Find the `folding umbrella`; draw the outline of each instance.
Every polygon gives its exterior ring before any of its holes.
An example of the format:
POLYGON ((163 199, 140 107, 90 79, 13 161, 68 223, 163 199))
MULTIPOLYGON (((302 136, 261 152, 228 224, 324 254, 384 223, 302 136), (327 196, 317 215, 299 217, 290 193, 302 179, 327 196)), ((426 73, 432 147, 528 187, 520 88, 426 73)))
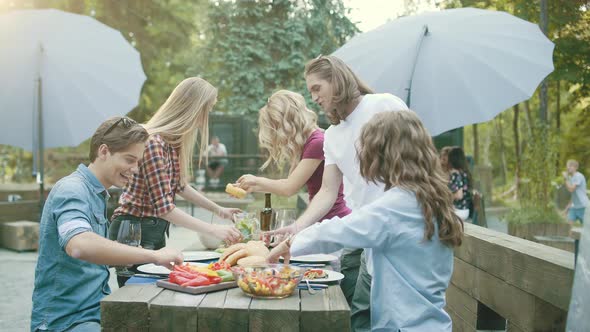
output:
POLYGON ((455 128, 492 119, 500 112, 532 96, 538 85, 553 69, 552 56, 554 45, 540 30, 538 26, 504 12, 465 8, 460 8, 399 18, 370 31, 354 37, 333 54, 346 63, 370 86, 378 92, 390 92, 405 100, 409 107, 418 114, 433 136, 455 128))
POLYGON ((120 32, 109 27, 90 17, 51 9, 14 11, 0 15, 0 87, 0 144, 14 145, 32 151, 38 164, 37 179, 43 191, 43 150, 50 147, 75 146, 91 136, 98 125, 109 117, 128 113, 138 102, 142 86, 146 78, 141 65, 140 55, 125 39, 120 32))

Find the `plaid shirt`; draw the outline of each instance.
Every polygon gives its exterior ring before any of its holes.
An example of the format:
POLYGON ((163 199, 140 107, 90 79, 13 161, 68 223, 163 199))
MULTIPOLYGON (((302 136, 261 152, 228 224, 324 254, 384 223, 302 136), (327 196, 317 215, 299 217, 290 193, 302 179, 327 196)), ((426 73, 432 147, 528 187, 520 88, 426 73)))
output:
POLYGON ((161 136, 156 134, 151 136, 146 143, 146 147, 144 151, 143 158, 140 165, 138 174, 135 174, 124 188, 119 200, 119 207, 114 211, 112 219, 120 215, 132 215, 138 217, 159 217, 171 211, 175 208, 175 194, 185 188, 180 183, 180 165, 178 155, 178 151, 168 144, 161 136))

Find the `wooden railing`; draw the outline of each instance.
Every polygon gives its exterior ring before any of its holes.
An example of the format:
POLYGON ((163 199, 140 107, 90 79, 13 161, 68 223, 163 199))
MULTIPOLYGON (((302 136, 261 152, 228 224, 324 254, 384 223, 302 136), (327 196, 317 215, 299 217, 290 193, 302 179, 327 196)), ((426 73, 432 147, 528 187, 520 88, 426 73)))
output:
POLYGON ((455 331, 475 331, 479 329, 501 329, 507 320, 507 331, 564 331, 571 294, 574 271, 574 254, 470 224, 466 224, 464 244, 455 250, 455 260, 454 271, 450 286, 447 292, 447 311, 452 317, 455 331))

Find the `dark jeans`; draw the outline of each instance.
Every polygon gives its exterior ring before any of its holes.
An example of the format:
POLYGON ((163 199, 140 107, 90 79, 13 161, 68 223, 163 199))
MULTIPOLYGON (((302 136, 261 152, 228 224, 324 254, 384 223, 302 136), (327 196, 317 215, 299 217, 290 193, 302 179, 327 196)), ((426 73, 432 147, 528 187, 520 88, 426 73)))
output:
POLYGON ((349 250, 345 249, 340 259, 341 273, 344 275, 344 279, 340 282, 340 287, 343 292, 349 306, 352 306, 352 301, 356 286, 359 272, 360 262, 360 257, 363 250, 361 249, 349 250))
MULTIPOLYGON (((165 234, 167 233, 169 226, 169 222, 163 219, 152 217, 141 218, 130 215, 119 215, 111 223, 109 230, 109 239, 116 241, 121 222, 123 220, 139 220, 141 224, 141 245, 144 249, 157 250, 166 246, 166 238, 165 234)), ((122 276, 117 276, 119 287, 122 287, 129 278, 122 276)), ((130 270, 136 272, 137 265, 128 269, 130 270)))
POLYGON ((351 324, 352 330, 356 332, 363 331, 371 331, 370 298, 372 276, 367 272, 365 252, 361 253, 361 262, 357 281, 352 303, 351 312, 351 324))

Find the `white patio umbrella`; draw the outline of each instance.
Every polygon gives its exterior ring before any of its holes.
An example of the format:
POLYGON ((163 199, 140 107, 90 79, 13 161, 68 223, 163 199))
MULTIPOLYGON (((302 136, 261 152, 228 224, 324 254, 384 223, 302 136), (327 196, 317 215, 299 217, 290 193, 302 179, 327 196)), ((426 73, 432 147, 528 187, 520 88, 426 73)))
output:
POLYGON ((532 96, 538 85, 553 69, 552 56, 554 45, 540 30, 538 26, 504 12, 465 8, 428 13, 400 18, 353 38, 333 54, 346 63, 370 86, 378 92, 390 92, 402 98, 420 117, 433 136, 455 128, 492 119, 500 112, 532 96))
POLYGON ((123 37, 120 32, 105 25, 90 17, 49 9, 15 11, 0 15, 0 111, 0 144, 14 145, 34 152, 35 158, 39 162, 37 180, 43 190, 43 150, 50 147, 75 146, 91 136, 98 125, 111 116, 126 114, 137 105, 142 86, 146 78, 141 65, 140 55, 123 37))

